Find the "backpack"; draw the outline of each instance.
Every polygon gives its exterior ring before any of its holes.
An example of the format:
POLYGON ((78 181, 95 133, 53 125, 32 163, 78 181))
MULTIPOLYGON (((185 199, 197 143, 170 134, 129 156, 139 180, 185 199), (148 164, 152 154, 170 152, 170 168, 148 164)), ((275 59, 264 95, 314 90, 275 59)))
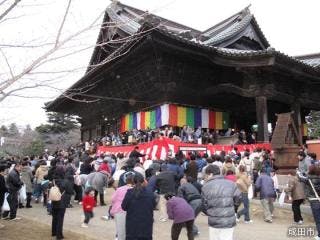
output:
POLYGON ((49 194, 49 200, 54 201, 60 201, 62 197, 62 194, 64 193, 61 193, 59 187, 58 189, 58 185, 57 187, 53 181, 54 186, 50 189, 49 194))

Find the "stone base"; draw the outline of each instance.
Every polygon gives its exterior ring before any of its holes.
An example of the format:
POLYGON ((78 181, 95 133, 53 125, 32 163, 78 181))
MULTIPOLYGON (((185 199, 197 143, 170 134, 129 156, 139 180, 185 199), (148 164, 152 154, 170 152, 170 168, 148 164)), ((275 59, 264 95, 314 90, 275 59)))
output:
POLYGON ((281 149, 274 149, 274 156, 276 160, 275 163, 276 166, 279 167, 278 173, 281 174, 287 174, 294 170, 298 167, 298 162, 297 155, 299 151, 301 148, 297 145, 288 145, 281 149))

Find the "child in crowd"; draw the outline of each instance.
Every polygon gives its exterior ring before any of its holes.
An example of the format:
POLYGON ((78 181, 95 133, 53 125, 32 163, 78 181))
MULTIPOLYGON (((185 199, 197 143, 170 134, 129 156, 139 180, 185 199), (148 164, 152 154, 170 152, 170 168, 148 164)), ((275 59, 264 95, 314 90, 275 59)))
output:
POLYGON ((96 204, 94 197, 94 192, 93 188, 90 187, 85 190, 85 196, 83 197, 82 206, 83 204, 83 209, 85 217, 84 222, 81 226, 81 227, 86 228, 88 227, 88 224, 91 218, 93 218, 93 209, 96 204))

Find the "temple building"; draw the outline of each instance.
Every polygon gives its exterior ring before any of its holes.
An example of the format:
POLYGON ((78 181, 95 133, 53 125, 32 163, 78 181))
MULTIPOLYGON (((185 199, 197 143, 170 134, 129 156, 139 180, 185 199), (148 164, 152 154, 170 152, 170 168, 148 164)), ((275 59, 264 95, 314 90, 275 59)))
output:
POLYGON ((320 110, 320 54, 292 57, 278 51, 271 47, 250 10, 246 8, 203 32, 115 1, 107 7, 95 48, 85 75, 63 94, 46 106, 47 110, 77 115, 80 119, 83 140, 92 139, 103 135, 106 130, 122 131, 134 128, 157 127, 174 122, 178 126, 189 123, 195 127, 221 129, 232 128, 250 130, 253 125, 257 125, 257 141, 268 142, 270 138, 268 129, 276 127, 277 114, 293 112, 293 120, 297 130, 297 141, 300 142, 303 134, 300 130, 304 117, 312 110, 320 110), (183 116, 181 120, 173 119, 178 116, 183 116))

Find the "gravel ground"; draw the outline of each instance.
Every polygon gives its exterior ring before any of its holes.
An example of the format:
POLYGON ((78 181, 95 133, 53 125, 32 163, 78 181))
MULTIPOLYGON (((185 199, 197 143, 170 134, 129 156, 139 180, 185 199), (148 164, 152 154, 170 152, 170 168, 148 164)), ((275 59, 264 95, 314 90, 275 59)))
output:
MULTIPOLYGON (((288 227, 292 225, 292 212, 285 209, 276 209, 274 215, 275 215, 273 224, 263 222, 261 205, 251 204, 251 217, 254 222, 251 224, 244 224, 242 220, 236 227, 234 240, 262 239, 267 240, 300 239, 298 238, 287 238, 288 227)), ((16 222, 10 222, 0 221, 7 226, 0 230, 0 240, 41 239, 50 239, 50 230, 51 216, 46 215, 46 210, 39 204, 33 204, 34 208, 30 209, 19 209, 17 214, 24 219, 16 222)), ((66 239, 85 240, 85 239, 92 240, 113 240, 115 237, 115 224, 113 220, 107 221, 101 220, 101 216, 106 214, 108 207, 98 207, 94 209, 95 217, 91 220, 89 228, 85 229, 80 227, 83 219, 82 208, 78 204, 74 204, 74 208, 67 209, 64 226, 66 239)), ((162 222, 158 221, 158 212, 155 211, 154 235, 154 240, 163 240, 170 239, 170 232, 171 222, 162 222)), ((195 239, 200 240, 208 240, 208 233, 207 216, 199 215, 196 221, 200 231, 200 235, 195 239)), ((313 219, 309 216, 305 215, 305 226, 314 226, 313 219)), ((112 190, 109 188, 106 195, 107 203, 110 203, 110 197, 112 190)), ((185 229, 180 236, 181 240, 187 240, 185 229)), ((309 238, 300 238, 304 240, 309 238)))

